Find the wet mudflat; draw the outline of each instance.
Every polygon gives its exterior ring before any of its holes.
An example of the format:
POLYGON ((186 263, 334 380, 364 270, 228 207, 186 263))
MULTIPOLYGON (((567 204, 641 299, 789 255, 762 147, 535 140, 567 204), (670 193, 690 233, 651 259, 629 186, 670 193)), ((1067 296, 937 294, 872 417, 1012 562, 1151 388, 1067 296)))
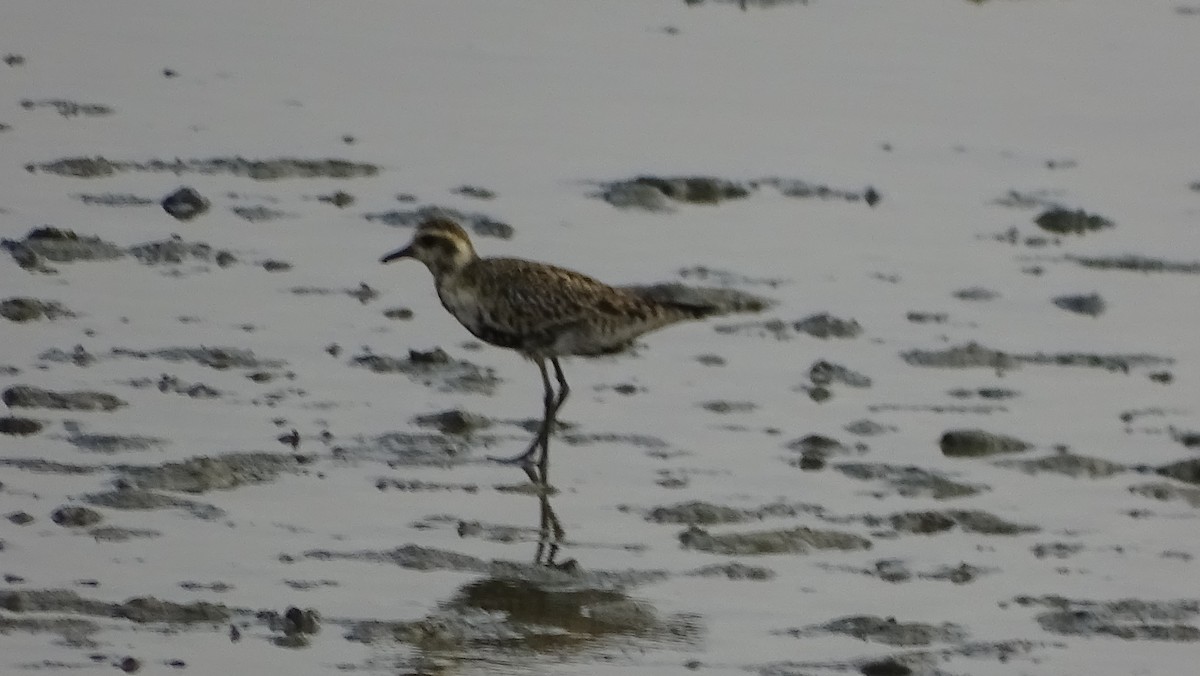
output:
POLYGON ((1200 12, 1170 3, 916 2, 890 7, 818 2, 572 3, 295 4, 285 15, 256 3, 198 3, 183 9, 127 0, 108 10, 18 2, 0 42, 0 145, 0 427, 0 671, 7 673, 575 673, 938 674, 1189 673, 1200 638, 1195 532, 1200 511, 1200 317, 1193 308, 1200 268, 1198 146, 1178 133, 1200 102, 1185 55, 1200 36, 1200 12), (376 263, 431 213, 455 217, 483 253, 553 261, 651 296, 719 305, 722 316, 650 335, 625 356, 565 361, 573 391, 552 437, 552 491, 530 484, 519 469, 487 460, 524 450, 542 411, 537 369, 511 353, 477 343, 440 308, 424 268, 376 263))

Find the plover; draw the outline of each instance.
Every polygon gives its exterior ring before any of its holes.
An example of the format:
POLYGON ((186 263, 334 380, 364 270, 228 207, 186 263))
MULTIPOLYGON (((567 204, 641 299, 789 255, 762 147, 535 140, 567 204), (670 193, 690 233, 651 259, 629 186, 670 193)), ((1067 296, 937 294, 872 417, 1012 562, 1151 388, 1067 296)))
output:
POLYGON ((654 299, 631 290, 609 286, 581 273, 553 265, 514 258, 479 258, 466 232, 453 220, 436 216, 419 225, 409 245, 382 256, 382 264, 407 257, 420 261, 431 271, 440 302, 470 333, 487 343, 517 351, 537 365, 544 386, 543 417, 527 450, 515 457, 495 460, 521 465, 533 482, 548 484, 548 439, 556 417, 570 391, 558 358, 568 356, 597 356, 621 352, 642 334, 685 320, 699 319, 714 313, 711 307, 654 299), (558 390, 551 384, 547 362, 553 367, 558 390), (536 464, 540 477, 534 474, 534 455, 540 449, 536 464))

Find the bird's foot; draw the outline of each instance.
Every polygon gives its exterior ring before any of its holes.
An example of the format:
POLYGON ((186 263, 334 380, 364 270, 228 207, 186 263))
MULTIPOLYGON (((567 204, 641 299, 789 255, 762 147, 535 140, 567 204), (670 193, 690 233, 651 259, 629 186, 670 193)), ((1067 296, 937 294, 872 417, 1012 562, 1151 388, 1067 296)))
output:
POLYGON ((533 459, 538 447, 534 445, 526 451, 516 456, 508 457, 486 456, 489 461, 496 462, 501 464, 516 465, 524 467, 534 467, 533 459))

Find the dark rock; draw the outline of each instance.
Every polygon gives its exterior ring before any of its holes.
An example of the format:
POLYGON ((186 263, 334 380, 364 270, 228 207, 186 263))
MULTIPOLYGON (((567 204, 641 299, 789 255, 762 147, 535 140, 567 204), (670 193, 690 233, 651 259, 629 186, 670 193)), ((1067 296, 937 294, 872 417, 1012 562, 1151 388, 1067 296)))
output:
POLYGON ((163 199, 161 205, 168 214, 180 221, 189 221, 208 211, 210 202, 193 188, 185 186, 180 188, 163 199))
POLYGON ((938 442, 942 453, 948 457, 979 457, 997 454, 1021 452, 1030 449, 1032 445, 1013 437, 984 431, 977 429, 959 429, 946 431, 938 442))
POLYGON ((1071 210, 1059 207, 1055 207, 1045 211, 1035 218, 1034 222, 1043 229, 1056 234, 1082 234, 1093 231, 1114 226, 1113 222, 1099 215, 1089 214, 1082 210, 1071 210))
POLYGON ((1105 311, 1106 303, 1099 294, 1094 293, 1083 295, 1070 295, 1055 297, 1052 301, 1055 306, 1073 313, 1097 317, 1105 311))

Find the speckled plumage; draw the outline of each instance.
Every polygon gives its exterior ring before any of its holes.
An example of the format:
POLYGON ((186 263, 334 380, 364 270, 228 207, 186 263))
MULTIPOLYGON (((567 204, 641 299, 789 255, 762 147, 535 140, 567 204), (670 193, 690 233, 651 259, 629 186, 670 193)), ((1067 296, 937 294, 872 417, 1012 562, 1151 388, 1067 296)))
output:
POLYGON ((447 218, 433 218, 419 225, 410 244, 383 257, 382 262, 410 257, 423 262, 433 275, 437 292, 444 307, 475 336, 490 344, 518 351, 538 364, 546 390, 546 413, 530 450, 514 459, 526 466, 536 448, 541 447, 541 482, 545 482, 549 428, 569 389, 557 358, 564 356, 591 356, 618 352, 630 345, 638 336, 674 323, 707 316, 709 308, 652 300, 629 290, 610 286, 577 272, 548 264, 513 258, 482 258, 477 255, 467 233, 460 226, 447 218), (548 359, 554 367, 561 390, 554 396, 545 363, 548 359))

